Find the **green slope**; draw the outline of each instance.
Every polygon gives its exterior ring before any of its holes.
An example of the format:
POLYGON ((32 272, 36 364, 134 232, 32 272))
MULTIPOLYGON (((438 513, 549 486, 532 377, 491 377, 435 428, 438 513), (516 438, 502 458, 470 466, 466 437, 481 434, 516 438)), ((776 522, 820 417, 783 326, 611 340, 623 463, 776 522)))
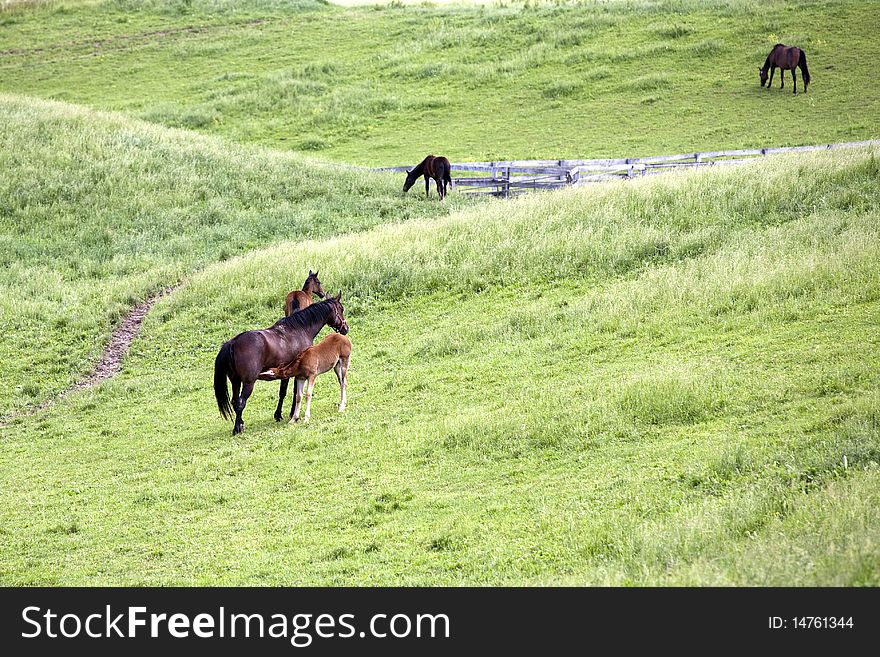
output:
POLYGON ((793 2, 738 0, 689 0, 527 3, 501 7, 395 6, 349 9, 306 2, 157 1, 144 3, 109 1, 92 3, 48 3, 0 13, 0 89, 126 112, 156 122, 319 155, 324 159, 371 164, 402 164, 439 150, 457 160, 620 156, 857 140, 879 136, 880 90, 873 81, 880 50, 874 31, 880 20, 880 2, 858 0, 793 2), (775 42, 797 43, 807 51, 814 83, 806 97, 759 88, 757 70, 775 42))
MULTIPOLYGON (((402 178, 314 162, 300 156, 269 151, 146 124, 119 115, 98 113, 66 104, 0 94, 0 260, 0 360, 5 364, 5 384, 0 390, 0 415, 38 403, 68 386, 97 359, 113 325, 135 302, 207 264, 284 240, 345 233, 386 222, 402 222, 414 217, 440 215, 469 202, 458 194, 442 205, 415 194, 401 196, 402 178)), ((309 265, 279 286, 279 295, 302 285, 309 265)), ((269 308, 280 314, 283 303, 273 303, 269 308)))
POLYGON ((874 150, 860 150, 767 160, 732 170, 665 176, 501 202, 359 234, 284 244, 208 267, 153 310, 119 377, 31 418, 20 418, 4 432, 0 477, 6 484, 0 509, 0 580, 8 584, 222 584, 523 584, 879 584, 880 353, 876 328, 880 315, 879 161, 874 150), (271 418, 277 384, 259 384, 247 408, 247 432, 236 438, 217 414, 210 387, 212 358, 223 339, 273 320, 280 292, 309 262, 320 268, 328 288, 343 287, 354 349, 347 414, 336 415, 333 377, 319 380, 310 426, 276 425, 271 418))

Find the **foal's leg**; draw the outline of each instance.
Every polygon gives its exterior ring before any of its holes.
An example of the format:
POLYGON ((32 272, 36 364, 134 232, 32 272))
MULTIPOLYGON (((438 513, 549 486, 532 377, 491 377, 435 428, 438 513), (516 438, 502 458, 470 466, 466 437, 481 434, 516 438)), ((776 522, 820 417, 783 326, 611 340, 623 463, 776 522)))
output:
POLYGON ((289 423, 297 422, 299 419, 300 410, 305 379, 300 378, 296 378, 294 382, 294 400, 291 412, 289 423))
POLYGON ((308 423, 310 419, 310 408, 312 399, 312 395, 315 383, 316 377, 315 375, 311 375, 308 380, 305 395, 306 401, 306 405, 304 418, 304 422, 308 423))
POLYGON ((243 382, 241 394, 234 406, 234 410, 236 411, 236 419, 233 431, 233 435, 242 433, 244 429, 244 424, 242 416, 248 399, 253 390, 255 382, 251 381, 252 382, 243 382))
POLYGON ((277 406, 274 415, 276 422, 281 421, 282 417, 282 406, 288 390, 289 379, 282 379, 280 382, 279 397, 277 406))
POLYGON ((340 359, 334 368, 340 387, 340 403, 338 408, 339 412, 343 412, 346 407, 346 395, 347 373, 347 362, 340 359))

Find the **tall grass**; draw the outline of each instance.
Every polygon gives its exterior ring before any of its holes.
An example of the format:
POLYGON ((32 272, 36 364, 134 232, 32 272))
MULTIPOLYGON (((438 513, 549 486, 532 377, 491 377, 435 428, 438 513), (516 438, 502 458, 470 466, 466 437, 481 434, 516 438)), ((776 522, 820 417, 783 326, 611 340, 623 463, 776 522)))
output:
MULTIPOLYGON (((636 302, 648 309, 672 304, 686 306, 709 315, 780 304, 788 298, 817 292, 825 285, 848 286, 853 296, 868 295, 877 279, 870 262, 876 257, 877 231, 871 216, 880 205, 880 164, 872 151, 854 150, 813 157, 783 157, 711 174, 658 176, 626 185, 599 185, 519 199, 511 204, 496 203, 436 220, 381 227, 367 234, 281 247, 218 267, 214 275, 216 288, 229 284, 225 271, 255 275, 286 251, 293 261, 314 261, 355 298, 367 303, 417 292, 476 293, 493 286, 544 284, 566 278, 604 284, 619 280, 609 297, 618 296, 630 278, 643 276, 636 302), (852 284, 855 280, 872 281, 864 290, 852 284), (799 183, 795 194, 786 182, 795 177, 799 183)), ((596 313, 624 317, 629 309, 622 306, 618 312, 596 313)), ((268 278, 266 291, 279 285, 268 278)), ((288 274, 281 268, 276 280, 288 274)))

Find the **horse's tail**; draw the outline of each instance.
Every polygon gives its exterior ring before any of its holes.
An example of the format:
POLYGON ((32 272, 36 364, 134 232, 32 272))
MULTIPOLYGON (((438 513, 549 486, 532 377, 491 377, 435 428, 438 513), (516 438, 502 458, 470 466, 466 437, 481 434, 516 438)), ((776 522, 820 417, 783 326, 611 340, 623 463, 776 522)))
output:
POLYGON ((805 87, 806 92, 806 86, 810 83, 811 77, 808 70, 807 63, 807 59, 805 54, 803 50, 800 51, 799 65, 801 69, 803 74, 805 87))
POLYGON ((443 178, 444 182, 448 185, 452 185, 451 172, 451 164, 448 159, 445 159, 444 166, 443 178))
POLYGON ((227 377, 234 365, 233 347, 231 341, 227 341, 222 346, 215 360, 214 373, 214 388, 215 396, 221 416, 227 420, 232 418, 234 414, 230 401, 227 385, 227 377))

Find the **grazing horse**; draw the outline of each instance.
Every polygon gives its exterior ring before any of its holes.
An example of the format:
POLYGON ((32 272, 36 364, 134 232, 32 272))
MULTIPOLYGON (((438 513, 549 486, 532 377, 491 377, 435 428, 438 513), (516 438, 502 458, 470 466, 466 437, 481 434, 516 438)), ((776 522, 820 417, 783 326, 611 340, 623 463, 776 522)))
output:
POLYGON ((428 155, 422 162, 412 169, 407 171, 407 176, 403 188, 405 194, 415 183, 420 176, 424 176, 426 188, 426 196, 430 198, 430 179, 433 178, 438 190, 439 198, 441 201, 446 197, 447 185, 451 183, 451 165, 449 161, 446 157, 440 156, 436 157, 432 155, 428 155))
POLYGON ((789 47, 782 44, 776 44, 771 51, 762 67, 758 67, 762 87, 766 85, 769 90, 771 86, 776 67, 780 68, 781 88, 784 88, 785 70, 791 70, 794 83, 794 92, 796 95, 796 68, 800 66, 805 94, 811 79, 808 69, 806 56, 803 50, 794 46, 789 47))
POLYGON ((309 274, 301 290, 295 290, 288 293, 285 300, 284 313, 287 317, 297 310, 301 310, 313 303, 312 295, 316 294, 321 298, 326 300, 326 295, 318 278, 318 272, 313 272, 309 269, 309 274))
POLYGON ((286 379, 295 378, 295 397, 289 422, 297 422, 299 418, 304 385, 306 404, 304 419, 306 423, 310 421, 310 408, 315 381, 318 376, 327 372, 331 369, 335 371, 340 387, 340 395, 339 412, 344 412, 346 405, 347 372, 349 367, 352 344, 348 337, 332 332, 319 343, 305 350, 293 362, 274 368, 270 368, 257 377, 262 380, 286 379))
MULTIPOLYGON (((245 429, 242 417, 245 406, 260 373, 296 359, 304 351, 311 346, 316 335, 326 325, 344 335, 348 332, 340 292, 338 296, 314 304, 303 310, 281 319, 269 328, 244 332, 229 340, 222 345, 215 360, 214 375, 214 391, 220 414, 225 419, 231 419, 234 409, 235 417, 233 435, 240 433, 245 429), (231 404, 226 384, 227 377, 232 382, 232 395, 231 404)), ((276 419, 280 419, 280 410, 287 381, 282 380, 282 393, 276 412, 276 419)))

